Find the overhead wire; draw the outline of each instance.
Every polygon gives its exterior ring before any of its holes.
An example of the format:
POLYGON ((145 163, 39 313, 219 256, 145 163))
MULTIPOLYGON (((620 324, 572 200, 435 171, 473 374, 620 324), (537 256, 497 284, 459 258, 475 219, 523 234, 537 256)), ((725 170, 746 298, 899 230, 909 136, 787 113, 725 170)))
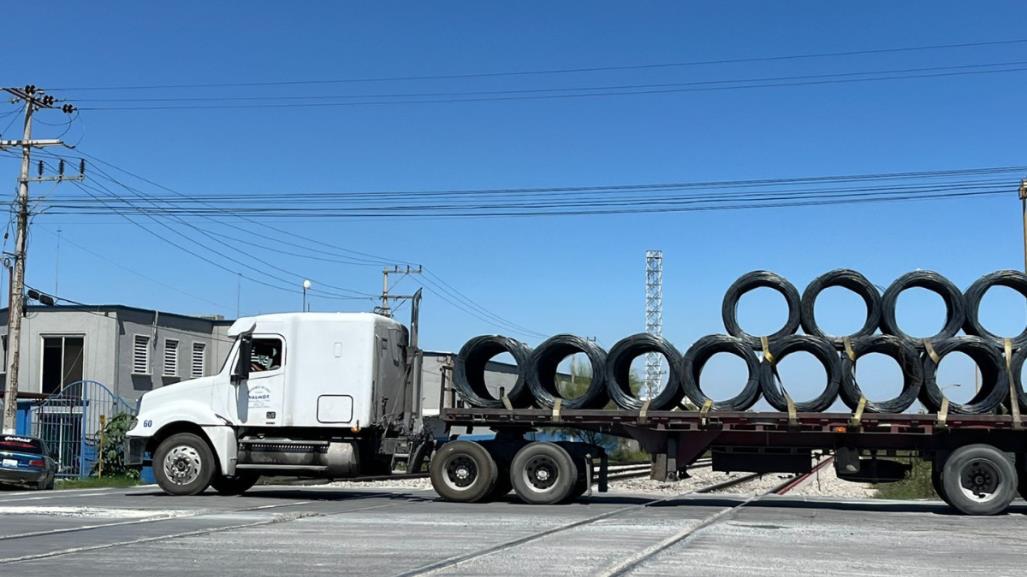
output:
POLYGON ((455 80, 540 75, 557 75, 702 66, 715 65, 859 56, 950 49, 1007 46, 1027 43, 1027 39, 1003 39, 953 43, 834 51, 810 53, 708 59, 674 62, 572 67, 540 69, 438 74, 400 75, 377 77, 358 77, 354 78, 231 82, 187 83, 172 83, 141 85, 59 87, 50 90, 63 91, 89 91, 134 90, 260 87, 411 81, 440 80, 455 80))
MULTIPOLYGON (((425 288, 455 308, 462 311, 487 323, 499 326, 520 333, 530 334, 536 336, 543 334, 529 329, 523 331, 524 327, 507 321, 464 295, 458 297, 446 296, 444 289, 435 290, 427 287, 425 288), (461 298, 467 302, 462 303, 461 298)), ((190 197, 183 194, 122 169, 87 153, 82 153, 93 160, 108 165, 134 177, 171 192, 181 197, 190 197)), ((380 258, 370 254, 339 247, 312 238, 307 240, 313 243, 340 249, 348 253, 340 256, 354 258, 350 255, 358 255, 366 257, 380 258)), ((304 258, 321 258, 308 256, 304 258)), ((295 235, 301 238, 307 238, 300 235, 295 235)), ((216 237, 220 233, 214 233, 216 237)), ((109 202, 107 199, 102 202, 109 202)), ((328 253, 338 255, 338 253, 328 253)))

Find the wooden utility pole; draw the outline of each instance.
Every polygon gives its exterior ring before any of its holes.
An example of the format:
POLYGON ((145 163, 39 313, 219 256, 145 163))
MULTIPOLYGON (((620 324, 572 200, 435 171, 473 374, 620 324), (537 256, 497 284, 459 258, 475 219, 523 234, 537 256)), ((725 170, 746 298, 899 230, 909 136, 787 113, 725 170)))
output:
MULTIPOLYGON (((0 140, 0 147, 20 147, 22 152, 17 201, 17 227, 13 259, 13 265, 8 313, 7 367, 2 426, 4 435, 15 433, 20 361, 20 344, 22 320, 24 313, 24 279, 29 216, 29 174, 31 149, 64 144, 59 139, 32 140, 32 116, 38 109, 54 108, 55 99, 34 86, 30 85, 23 88, 4 88, 3 91, 13 96, 13 101, 24 103, 24 120, 22 140, 0 140)), ((60 108, 66 113, 72 113, 74 108, 66 103, 60 108)))

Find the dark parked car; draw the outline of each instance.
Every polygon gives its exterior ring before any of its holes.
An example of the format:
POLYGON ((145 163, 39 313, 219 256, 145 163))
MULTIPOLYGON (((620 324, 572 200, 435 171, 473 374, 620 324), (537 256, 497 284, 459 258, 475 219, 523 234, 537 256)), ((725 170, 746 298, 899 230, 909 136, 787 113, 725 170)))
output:
POLYGON ((53 489, 56 470, 56 462, 50 456, 45 445, 41 440, 31 437, 12 435, 0 435, 0 484, 26 486, 39 489, 53 489))

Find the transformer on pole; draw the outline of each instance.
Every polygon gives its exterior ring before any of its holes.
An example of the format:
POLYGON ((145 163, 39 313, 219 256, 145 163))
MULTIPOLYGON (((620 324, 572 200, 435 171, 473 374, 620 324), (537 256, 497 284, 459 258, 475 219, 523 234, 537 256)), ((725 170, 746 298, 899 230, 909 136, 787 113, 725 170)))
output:
MULTIPOLYGON (((662 283, 663 271, 663 255, 661 250, 646 250, 645 258, 645 329, 647 333, 662 337, 663 313, 662 283)), ((644 384, 645 388, 644 398, 652 398, 659 390, 664 372, 662 355, 656 352, 646 353, 646 371, 644 384)))

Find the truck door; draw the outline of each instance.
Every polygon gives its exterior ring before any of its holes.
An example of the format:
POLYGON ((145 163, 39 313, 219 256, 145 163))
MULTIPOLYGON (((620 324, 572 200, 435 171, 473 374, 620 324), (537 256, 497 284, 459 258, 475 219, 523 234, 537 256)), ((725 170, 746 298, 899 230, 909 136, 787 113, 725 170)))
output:
POLYGON ((235 398, 232 404, 236 412, 237 422, 248 426, 277 425, 282 421, 282 409, 284 405, 285 381, 285 365, 287 361, 284 338, 276 335, 254 335, 252 342, 252 357, 248 379, 234 388, 235 398))

